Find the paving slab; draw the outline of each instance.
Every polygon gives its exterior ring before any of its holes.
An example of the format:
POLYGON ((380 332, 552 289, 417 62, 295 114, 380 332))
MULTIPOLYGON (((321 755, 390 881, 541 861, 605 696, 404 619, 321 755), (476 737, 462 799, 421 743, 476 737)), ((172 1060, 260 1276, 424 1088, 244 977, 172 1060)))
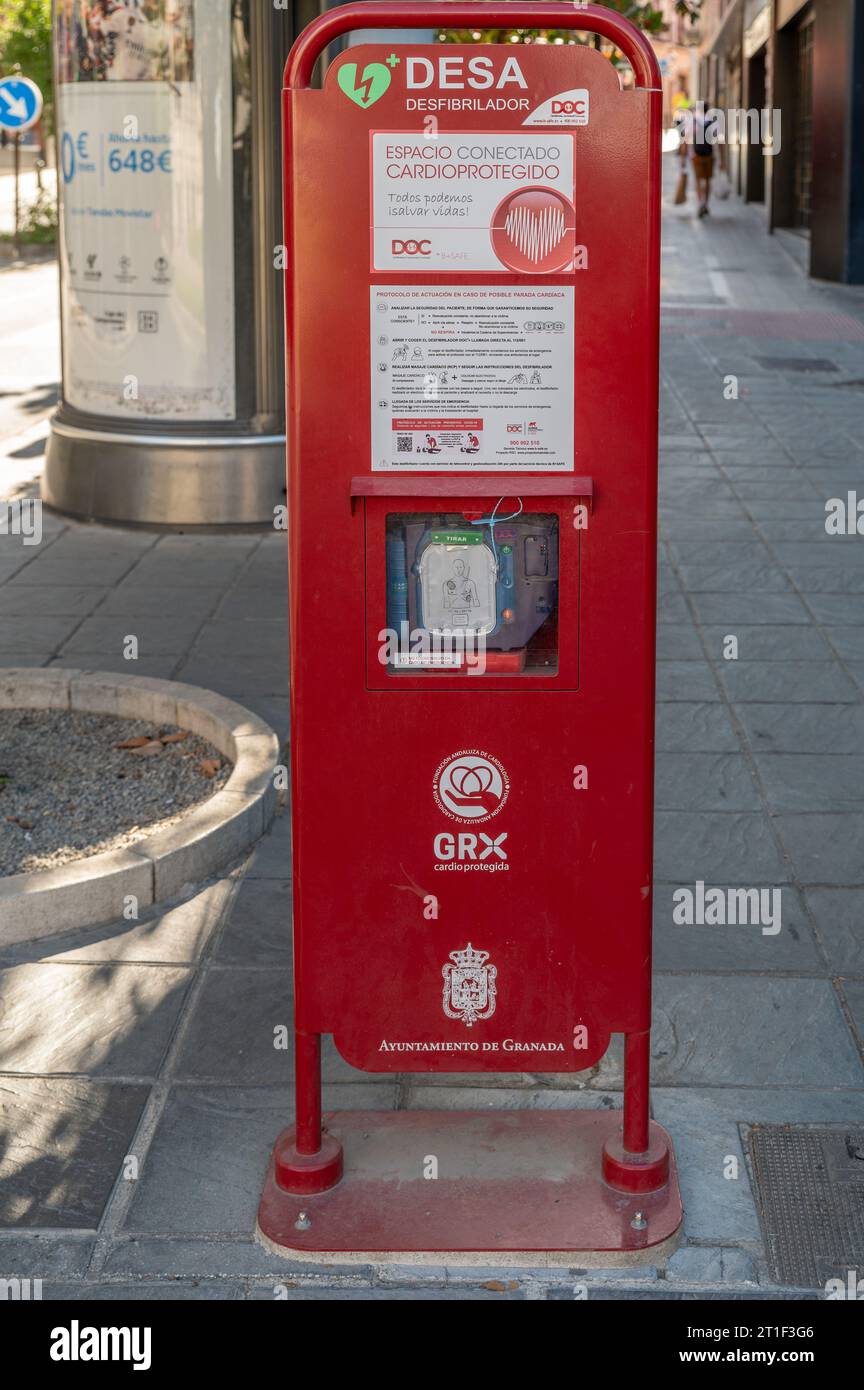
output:
POLYGON ((718 702, 658 702, 656 714, 656 745, 658 753, 738 753, 741 745, 726 709, 718 702))
POLYGON ((859 595, 844 593, 819 594, 809 595, 807 602, 817 622, 832 625, 864 625, 864 606, 859 595))
POLYGON ((860 1046, 864 1051, 864 979, 851 980, 845 978, 841 983, 842 994, 852 1019, 860 1046))
POLYGON ((290 876, 292 850, 290 816, 283 812, 275 816, 269 832, 262 839, 257 846, 248 871, 248 877, 252 879, 264 878, 285 879, 290 876))
POLYGON ((292 884, 290 879, 255 879, 245 878, 241 885, 228 922, 215 948, 214 959, 220 964, 276 966, 289 970, 292 958, 292 884))
MULTIPOLYGON (((293 1075, 292 979, 287 959, 282 969, 274 969, 271 962, 260 967, 213 967, 208 973, 195 1004, 177 1063, 177 1079, 205 1080, 254 1085, 280 1084, 293 1075), (283 1030, 288 1032, 283 1046, 283 1030)), ((322 1069, 325 1082, 369 1082, 376 1085, 387 1085, 391 1078, 385 1073, 368 1075, 351 1067, 339 1056, 329 1038, 322 1049, 322 1069)))
POLYGON ((129 1150, 149 1092, 144 1085, 59 1077, 0 1076, 0 1227, 48 1230, 96 1230, 124 1159, 129 1150))
POLYGON ((716 679, 707 661, 683 660, 661 660, 657 662, 656 697, 658 702, 710 702, 721 698, 716 679))
POLYGON ((126 1304, 130 1302, 181 1301, 242 1301, 246 1296, 246 1285, 242 1281, 214 1280, 172 1280, 150 1283, 143 1282, 126 1283, 116 1282, 80 1283, 64 1282, 47 1284, 42 1292, 45 1301, 78 1302, 116 1302, 126 1304))
POLYGON ((176 1024, 191 977, 186 968, 124 964, 64 964, 40 962, 6 966, 0 973, 0 990, 3 1000, 3 1026, 0 1032, 0 1074, 64 1072, 105 1076, 154 1076, 158 1068, 176 1024))
POLYGON ((687 626, 683 621, 677 624, 662 623, 657 626, 657 658, 661 661, 696 661, 704 659, 704 651, 702 641, 698 632, 694 626, 687 626))
POLYGON ((824 755, 855 754, 864 750, 864 703, 850 704, 770 703, 746 704, 736 706, 736 715, 745 729, 750 744, 755 752, 824 755))
POLYGON ((210 621, 202 627, 196 639, 194 651, 196 658, 208 658, 214 656, 257 657, 263 654, 273 654, 283 662, 287 660, 288 630, 283 616, 271 618, 252 618, 210 621))
POLYGON ((724 662, 718 672, 730 700, 736 703, 761 702, 774 703, 780 701, 811 703, 856 703, 860 701, 860 693, 852 680, 836 662, 753 661, 724 662))
MULTIPOLYGON (((809 564, 790 562, 786 564, 786 572, 798 591, 806 597, 816 594, 864 594, 864 572, 858 569, 842 568, 815 560, 809 564)), ((826 551, 820 550, 817 555, 824 556, 826 551)))
POLYGON ((855 885, 864 883, 864 813, 808 813, 780 815, 775 820, 778 831, 795 867, 800 883, 816 885, 855 885))
MULTIPOLYGON (((126 658, 118 651, 95 651, 70 653, 53 658, 48 664, 52 668, 64 668, 75 667, 87 673, 104 672, 126 675, 133 674, 137 677, 164 679, 173 679, 180 657, 175 653, 166 653, 159 655, 149 655, 144 653, 133 659, 126 658)), ((7 664, 11 664, 11 659, 7 659, 7 664)))
POLYGON ((655 779, 655 804, 661 810, 753 811, 760 809, 760 796, 745 758, 739 754, 719 754, 686 752, 672 753, 667 751, 657 755, 655 779))
MULTIPOLYGON (((134 583, 129 580, 105 592, 105 599, 98 604, 98 617, 102 619, 110 617, 131 618, 162 618, 175 614, 178 602, 177 588, 160 585, 146 586, 134 583)), ((218 603, 221 590, 209 585, 194 587, 185 585, 182 592, 182 610, 180 616, 187 620, 196 619, 202 623, 212 614, 218 603)))
POLYGON ((101 612, 84 620, 62 645, 62 655, 71 657, 70 664, 78 664, 77 657, 78 652, 91 654, 101 652, 122 656, 129 637, 134 635, 138 644, 138 659, 173 653, 178 658, 184 655, 202 625, 196 614, 178 613, 168 608, 162 615, 105 614, 101 612))
POLYGON ((692 601, 700 621, 707 625, 724 625, 728 631, 737 631, 737 625, 777 624, 806 625, 811 620, 802 598, 793 593, 783 593, 744 595, 733 593, 709 593, 701 592, 692 594, 692 601))
POLYGON ((679 567, 683 586, 690 591, 694 588, 687 581, 690 566, 722 568, 726 571, 732 566, 757 564, 760 568, 771 563, 771 557, 764 544, 754 531, 748 541, 711 542, 674 538, 669 545, 670 554, 679 567))
POLYGON ((710 1086, 724 1083, 760 1087, 864 1087, 864 1068, 839 1007, 837 996, 828 980, 720 974, 693 976, 661 976, 655 981, 654 1018, 652 1029, 652 1077, 654 1085, 710 1086))
MULTIPOLYGON (((280 1087, 177 1086, 170 1092, 152 1143, 147 1154, 124 1225, 124 1233, 159 1233, 177 1236, 208 1233, 249 1238, 254 1231, 259 1198, 271 1150, 278 1134, 293 1118, 293 1104, 287 1084, 280 1087)), ((328 1109, 393 1109, 395 1087, 360 1086, 328 1087, 326 1103, 328 1109)))
POLYGON ((737 661, 827 662, 831 660, 832 652, 825 635, 814 625, 771 624, 751 625, 728 624, 703 626, 702 632, 715 659, 725 662, 724 649, 726 638, 731 632, 737 639, 737 661))
POLYGON ((814 888, 806 889, 805 900, 814 920, 816 930, 832 974, 864 977, 864 888, 814 888))
POLYGON ((757 755, 756 766, 769 806, 777 811, 829 811, 864 810, 864 754, 796 754, 785 752, 757 755))
POLYGON ((740 561, 734 564, 681 564, 682 586, 691 593, 714 593, 727 592, 741 594, 762 593, 775 593, 789 590, 790 584, 784 573, 767 561, 763 563, 740 561))
POLYGON ((862 1100, 861 1091, 827 1091, 782 1087, 744 1090, 732 1084, 722 1087, 669 1089, 656 1085, 653 1092, 654 1117, 674 1134, 685 1215, 685 1232, 690 1239, 732 1246, 737 1244, 752 1252, 761 1250, 761 1233, 741 1139, 740 1126, 758 1123, 859 1123, 862 1100))
POLYGON ((91 1262, 95 1248, 95 1236, 80 1234, 63 1237, 52 1233, 34 1231, 23 1234, 15 1230, 0 1230, 0 1278, 39 1279, 50 1281, 85 1275, 91 1262))
POLYGON ((795 889, 787 884, 780 889, 780 929, 775 935, 772 929, 763 930, 763 924, 679 925, 674 918, 676 900, 673 895, 681 885, 654 883, 654 963, 656 971, 698 973, 714 971, 769 973, 773 972, 824 973, 823 959, 803 903, 795 889))
POLYGON ((89 612, 105 603, 111 593, 110 589, 96 586, 86 587, 69 586, 16 588, 6 585, 0 589, 0 617, 6 618, 17 617, 36 618, 69 616, 79 620, 89 612))
MULTIPOLYGON (((255 593, 254 610, 257 619, 277 620, 282 626, 284 638, 287 642, 287 571, 286 582, 278 587, 260 589, 255 593)), ((248 619, 250 611, 250 598, 248 589, 234 585, 221 599, 211 615, 214 622, 223 623, 243 622, 248 619)), ((203 591, 212 594, 212 590, 203 591)))
POLYGON ((27 653, 44 658, 45 654, 53 654, 59 650, 78 626, 80 619, 75 613, 62 616, 47 616, 35 614, 21 615, 4 615, 0 627, 0 659, 3 665, 9 665, 8 654, 18 654, 27 653))
POLYGON ((842 661, 857 662, 864 660, 864 626, 849 624, 830 624, 825 626, 824 631, 826 638, 842 661))
POLYGON ((276 649, 256 653, 253 659, 247 656, 235 664, 230 654, 223 656, 193 653, 177 667, 175 675, 178 680, 213 690, 245 704, 251 704, 255 695, 286 696, 288 691, 287 640, 276 649))
POLYGON ((655 842, 654 873, 657 880, 690 885, 698 880, 713 883, 739 883, 745 885, 777 885, 789 880, 789 866, 778 849, 767 817, 759 813, 735 812, 693 812, 660 810, 655 815, 655 842))
MULTIPOLYGON (((142 547, 134 544, 127 548, 126 540, 109 547, 92 543, 93 538, 83 531, 69 539, 64 535, 22 568, 8 582, 14 587, 44 586, 49 585, 62 587, 69 578, 82 587, 111 587, 131 572, 136 563, 137 553, 142 547)), ((146 536, 146 549, 154 543, 152 536, 146 536)))

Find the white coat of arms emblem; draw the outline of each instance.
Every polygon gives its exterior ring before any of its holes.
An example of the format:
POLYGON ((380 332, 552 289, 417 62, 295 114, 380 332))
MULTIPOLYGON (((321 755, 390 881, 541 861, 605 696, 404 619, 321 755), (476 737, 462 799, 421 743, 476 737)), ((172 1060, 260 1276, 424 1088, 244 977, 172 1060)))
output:
POLYGON ((444 982, 443 993, 443 1009, 447 1017, 460 1020, 470 1027, 477 1021, 491 1017, 496 1007, 496 986, 497 968, 486 964, 489 958, 489 952, 475 950, 469 941, 465 949, 450 952, 450 963, 444 965, 442 972, 444 982))

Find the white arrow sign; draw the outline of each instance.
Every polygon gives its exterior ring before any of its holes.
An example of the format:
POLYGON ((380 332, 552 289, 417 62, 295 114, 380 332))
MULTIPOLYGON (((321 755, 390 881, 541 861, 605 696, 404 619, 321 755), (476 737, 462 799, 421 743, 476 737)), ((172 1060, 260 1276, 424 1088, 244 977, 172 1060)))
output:
POLYGON ((16 122, 23 122, 28 117, 28 105, 26 101, 23 97, 13 98, 9 92, 0 90, 0 97, 5 101, 8 114, 15 118, 16 122))
POLYGON ((23 132, 35 125, 41 115, 43 104, 41 91, 30 79, 23 77, 9 77, 0 81, 0 127, 15 132, 23 132))

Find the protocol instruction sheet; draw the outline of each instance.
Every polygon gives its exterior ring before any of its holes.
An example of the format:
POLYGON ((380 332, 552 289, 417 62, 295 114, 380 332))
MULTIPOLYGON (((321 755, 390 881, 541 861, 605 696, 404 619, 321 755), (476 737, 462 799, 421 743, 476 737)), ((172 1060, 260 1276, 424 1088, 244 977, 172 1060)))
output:
POLYGON ((448 468, 505 471, 572 472, 574 468, 574 292, 571 286, 447 286, 437 285, 371 286, 371 359, 372 471, 440 471, 448 468))

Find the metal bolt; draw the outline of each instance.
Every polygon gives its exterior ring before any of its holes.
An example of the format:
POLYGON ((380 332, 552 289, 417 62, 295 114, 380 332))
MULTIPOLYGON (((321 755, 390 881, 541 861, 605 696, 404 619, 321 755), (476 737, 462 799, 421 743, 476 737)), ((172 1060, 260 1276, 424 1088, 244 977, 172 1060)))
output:
POLYGON ((306 1230, 311 1228, 312 1223, 305 1211, 300 1213, 296 1222, 295 1223, 295 1229, 300 1230, 306 1230))
POLYGON ((642 1211, 637 1211, 631 1221, 631 1228, 638 1230, 642 1230, 647 1228, 648 1222, 642 1211))

